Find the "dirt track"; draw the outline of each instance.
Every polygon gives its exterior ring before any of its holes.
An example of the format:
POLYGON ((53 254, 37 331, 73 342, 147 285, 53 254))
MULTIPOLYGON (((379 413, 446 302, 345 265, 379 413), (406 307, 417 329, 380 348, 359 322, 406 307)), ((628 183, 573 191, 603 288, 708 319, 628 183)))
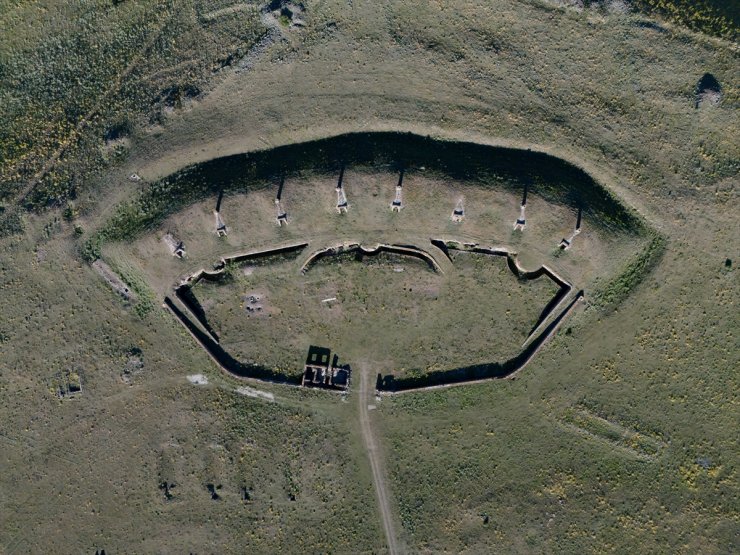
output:
POLYGON ((365 363, 359 367, 360 375, 360 385, 358 395, 360 424, 371 467, 375 489, 387 543, 388 551, 392 555, 400 553, 396 540, 395 526, 385 479, 382 469, 381 459, 372 430, 368 408, 368 404, 372 399, 372 389, 368 387, 371 369, 365 363))

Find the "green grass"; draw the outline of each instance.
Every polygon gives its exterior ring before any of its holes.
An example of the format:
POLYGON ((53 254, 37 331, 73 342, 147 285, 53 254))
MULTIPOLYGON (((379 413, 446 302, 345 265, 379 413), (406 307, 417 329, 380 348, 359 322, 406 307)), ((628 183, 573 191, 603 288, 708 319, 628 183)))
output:
MULTIPOLYGON (((6 309, 0 325, 3 355, 0 411, 6 424, 0 434, 7 476, 26 475, 26 468, 44 469, 28 487, 3 481, 6 494, 1 501, 3 548, 16 545, 33 552, 54 549, 79 553, 104 544, 107 550, 159 551, 163 545, 186 551, 196 543, 216 541, 227 551, 371 551, 380 541, 381 534, 374 508, 372 485, 352 418, 354 407, 337 399, 289 389, 276 389, 274 403, 237 394, 233 390, 243 384, 223 377, 178 325, 157 305, 142 315, 125 307, 93 270, 75 260, 71 245, 72 226, 64 223, 60 231, 38 245, 46 254, 40 262, 25 237, 1 244, 0 291, 6 309), (69 369, 79 369, 84 381, 82 393, 61 400, 47 390, 50 378, 69 369), (120 377, 132 352, 144 363, 129 386, 120 377), (115 518, 107 506, 122 495, 136 508, 115 518), (207 387, 188 384, 186 375, 204 372, 211 382, 207 387), (24 528, 30 517, 49 535, 29 537, 24 528), (172 501, 166 501, 159 484, 165 480, 175 483, 172 501), (219 501, 212 501, 205 486, 209 483, 221 485, 219 501), (78 531, 54 540, 58 525, 78 531), (105 521, 92 523, 88 517, 93 509, 105 521), (242 502, 241 487, 249 488, 250 502, 242 502), (183 526, 183 532, 172 537, 169 531, 183 526), (53 435, 40 432, 49 425, 55 429, 53 435), (36 418, 25 420, 30 410, 36 418), (65 547, 50 547, 52 541, 65 547)), ((137 280, 119 266, 132 285, 137 280)))
POLYGON ((192 289, 224 347, 239 360, 277 368, 288 373, 298 373, 309 344, 328 346, 345 362, 353 363, 354 357, 373 359, 376 372, 393 374, 397 377, 421 377, 432 371, 447 370, 473 364, 504 361, 517 355, 544 307, 557 291, 557 286, 547 278, 520 282, 507 267, 505 258, 471 253, 459 253, 445 275, 435 274, 423 262, 403 256, 383 254, 359 261, 351 253, 322 259, 303 276, 298 272, 299 262, 260 267, 247 276, 237 269, 230 280, 214 283, 202 281, 192 289), (260 313, 246 299, 246 295, 259 295, 260 313), (333 297, 338 300, 326 304, 321 299, 333 297))
POLYGON ((39 6, 14 6, 3 11, 2 22, 15 32, 6 35, 0 43, 0 96, 3 100, 0 116, 0 198, 10 199, 24 190, 29 182, 36 184, 24 203, 29 208, 39 209, 79 197, 96 174, 126 157, 126 147, 106 148, 114 140, 128 138, 143 126, 163 121, 168 111, 181 109, 185 102, 198 95, 220 66, 238 61, 264 33, 256 11, 243 11, 210 21, 197 17, 205 6, 196 2, 174 3, 160 0, 115 3, 99 0, 78 5, 41 2, 39 6))
POLYGON ((597 306, 603 309, 614 309, 629 296, 630 292, 649 275, 658 264, 666 248, 666 239, 658 233, 654 233, 653 237, 646 247, 627 264, 621 273, 602 286, 597 285, 594 295, 594 301, 597 306))
POLYGON ((15 207, 11 206, 11 207, 0 206, 0 238, 21 234, 24 230, 22 218, 20 211, 15 207))
POLYGON ((738 29, 740 25, 740 6, 733 1, 714 0, 631 0, 632 4, 638 9, 647 13, 659 15, 679 24, 697 31, 734 40, 738 39, 738 29))
POLYGON ((568 409, 562 417, 562 421, 593 437, 607 441, 617 446, 634 452, 638 456, 653 458, 665 447, 659 440, 624 427, 583 410, 568 409))
POLYGON ((113 271, 120 277, 123 282, 127 284, 136 295, 137 299, 134 305, 134 310, 136 314, 143 318, 154 310, 159 303, 151 289, 140 275, 134 269, 127 265, 112 260, 109 265, 113 271))

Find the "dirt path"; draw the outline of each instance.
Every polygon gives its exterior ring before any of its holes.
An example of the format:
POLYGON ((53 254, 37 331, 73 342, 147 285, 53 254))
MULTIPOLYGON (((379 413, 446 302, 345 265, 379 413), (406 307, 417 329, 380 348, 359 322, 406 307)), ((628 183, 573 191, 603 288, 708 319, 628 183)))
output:
POLYGON ((363 363, 360 367, 360 384, 358 397, 360 422, 363 436, 371 467, 374 483, 388 548, 388 552, 392 555, 400 553, 396 540, 395 527, 390 505, 390 501, 382 468, 380 455, 372 429, 369 413, 368 405, 372 400, 373 390, 369 387, 371 367, 363 363))

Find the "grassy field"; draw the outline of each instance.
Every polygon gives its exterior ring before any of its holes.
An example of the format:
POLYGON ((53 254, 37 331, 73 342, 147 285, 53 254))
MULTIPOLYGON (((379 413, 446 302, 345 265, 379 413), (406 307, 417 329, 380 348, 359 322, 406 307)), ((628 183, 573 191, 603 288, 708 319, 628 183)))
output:
POLYGON ((384 399, 380 410, 382 426, 388 439, 388 461, 407 542, 422 551, 481 551, 490 546, 504 546, 505 552, 625 553, 636 545, 646 552, 676 552, 731 553, 737 543, 737 440, 734 431, 737 414, 732 391, 736 388, 738 359, 733 297, 739 283, 719 258, 711 267, 679 245, 661 261, 656 275, 613 315, 588 320, 590 324, 560 337, 513 382, 384 399), (709 305, 726 314, 726 320, 706 321, 709 305), (697 270, 689 277, 679 270, 689 264, 697 270))
MULTIPOLYGON (((454 250, 446 254, 430 241, 454 239, 509 250, 527 271, 549 266, 577 288, 585 287, 604 306, 613 305, 636 284, 645 264, 654 258, 646 228, 627 230, 618 224, 623 207, 606 208, 580 200, 581 196, 554 183, 537 183, 528 194, 527 231, 513 230, 523 192, 512 183, 491 186, 487 181, 455 179, 435 173, 433 167, 415 166, 404 173, 403 208, 399 214, 389 210, 398 176, 382 166, 348 167, 342 181, 351 206, 348 214, 336 214, 335 176, 313 173, 284 180, 281 205, 290 214, 287 226, 276 226, 274 199, 277 189, 275 179, 242 184, 251 193, 230 192, 220 198, 220 214, 230 233, 218 238, 213 210, 219 201, 213 196, 170 216, 157 226, 136 224, 157 220, 141 214, 159 205, 143 196, 136 203, 123 206, 97 234, 98 250, 142 298, 173 296, 173 287, 201 268, 210 268, 222 257, 306 241, 306 251, 274 264, 245 262, 231 266, 219 281, 202 280, 191 289, 209 328, 229 354, 244 363, 272 368, 282 376, 297 375, 309 344, 328 345, 351 364, 353 359, 371 360, 378 373, 410 378, 477 364, 507 361, 516 356, 558 288, 547 276, 534 280, 517 279, 507 266, 506 258, 454 250), (357 243, 371 247, 378 242, 413 244, 432 252, 441 267, 436 273, 419 260, 407 266, 404 260, 369 259, 354 265, 352 253, 322 260, 303 275, 298 270, 312 253, 333 245, 357 243), (557 248, 561 239, 570 235, 576 222, 572 197, 584 202, 583 229, 568 252, 557 248), (185 245, 186 259, 173 257, 163 239, 168 234, 185 245), (465 198, 466 217, 460 224, 449 217, 460 198, 465 198)), ((166 186, 190 198, 177 181, 195 181, 186 175, 166 186)))
MULTIPOLYGON (((302 26, 272 24, 252 2, 0 2, 0 56, 0 461, 0 553, 189 552, 383 553, 387 551, 366 446, 358 420, 356 389, 345 396, 239 381, 222 373, 159 303, 178 280, 238 250, 292 243, 321 227, 314 240, 416 242, 438 235, 513 246, 527 268, 547 260, 587 288, 586 304, 514 380, 368 399, 401 551, 412 553, 732 553, 738 551, 738 293, 737 263, 738 138, 737 29, 711 16, 689 29, 655 1, 644 14, 610 8, 615 1, 574 10, 548 0, 464 0, 433 2, 306 0, 302 26), (570 228, 574 209, 533 196, 527 233, 515 237, 510 227, 518 209, 517 181, 499 189, 409 170, 407 207, 395 221, 388 207, 398 175, 390 169, 349 167, 345 178, 351 209, 344 220, 334 218, 336 174, 288 175, 285 202, 292 222, 281 229, 274 222, 275 180, 247 189, 245 180, 225 193, 223 214, 231 233, 220 241, 213 232, 216 190, 209 184, 184 196, 163 179, 196 163, 359 131, 395 131, 545 152, 578 166, 653 228, 657 233, 598 232, 589 218, 573 249, 557 257, 557 243, 570 228), (138 291, 138 304, 127 303, 83 260, 93 247, 138 291), (696 104, 696 84, 706 72, 715 76, 722 89, 720 102, 696 104), (77 374, 83 390, 60 400, 52 387, 65 372, 77 374), (172 258, 161 238, 168 230, 186 242, 185 260, 172 258), (137 223, 112 241, 95 241, 111 222, 137 223), (460 193, 466 197, 466 221, 456 228, 448 218, 460 193)), ((341 266, 363 285, 365 266, 341 266)))
MULTIPOLYGON (((351 207, 347 214, 337 215, 335 186, 338 174, 311 174, 285 179, 282 204, 289 216, 288 226, 276 226, 274 198, 277 192, 279 177, 245 184, 223 196, 220 213, 229 230, 227 237, 216 236, 214 211, 218 193, 205 191, 205 199, 166 217, 148 216, 149 197, 145 195, 122 207, 116 207, 108 220, 101 223, 93 241, 107 237, 96 247, 106 260, 125 262, 141 274, 157 295, 163 295, 172 289, 172 284, 202 268, 209 268, 224 256, 310 240, 312 251, 344 240, 370 244, 414 242, 423 248, 430 246, 430 239, 458 238, 492 246, 507 247, 518 255, 520 262, 526 269, 533 270, 544 264, 552 264, 572 280, 590 283, 613 275, 647 244, 647 229, 625 230, 601 227, 601 212, 586 210, 583 217, 583 232, 576 240, 581 246, 563 253, 558 249, 559 241, 574 229, 577 209, 567 203, 548 202, 540 190, 531 191, 528 196, 526 233, 515 231, 512 226, 519 214, 522 191, 510 183, 504 186, 482 186, 478 182, 440 176, 419 168, 405 172, 403 196, 405 207, 400 214, 389 210, 399 175, 385 167, 348 168, 345 172, 343 184, 351 207), (183 260, 172 257, 162 239, 168 232, 186 244, 187 257, 183 260), (465 199, 466 220, 459 225, 451 221, 452 212, 461 197, 465 199)), ((87 240, 83 235, 78 242, 84 245, 87 240)))
POLYGON ((202 2, 171 2, 163 0, 140 2, 113 2, 107 0, 79 3, 41 1, 29 3, 4 0, 0 5, 0 20, 5 28, 14 30, 0 38, 0 92, 2 101, 0 111, 0 199, 20 199, 32 209, 76 201, 89 179, 124 158, 133 133, 160 125, 167 114, 186 108, 223 69, 241 61, 268 31, 260 20, 258 3, 247 3, 238 12, 220 11, 230 3, 218 0, 202 2))
POLYGON ((463 253, 455 257, 455 268, 446 276, 431 271, 425 263, 402 256, 381 255, 358 262, 353 254, 324 259, 302 277, 296 263, 277 266, 248 267, 249 275, 244 275, 244 268, 234 268, 232 279, 222 283, 201 282, 194 291, 225 348, 240 360, 275 367, 290 374, 300 371, 309 345, 328 346, 350 365, 354 354, 373 360, 377 372, 398 375, 420 375, 429 371, 508 359, 518 354, 543 309, 557 291, 557 286, 545 277, 533 282, 517 280, 507 267, 505 257, 463 253))
POLYGON ((216 543, 226 551, 280 551, 372 550, 381 540, 367 464, 358 445, 361 440, 350 407, 333 399, 294 389, 259 389, 275 399, 242 395, 235 391, 241 385, 225 378, 161 308, 142 317, 125 307, 88 265, 76 261, 69 242, 72 231, 68 226, 40 244, 22 239, 2 245, 2 296, 17 289, 21 281, 34 293, 5 304, 0 345, 3 428, 0 437, 3 452, 2 545, 5 553, 37 552, 52 548, 67 553, 106 550, 177 553, 216 543), (82 393, 60 400, 49 388, 51 378, 68 368, 81 368, 82 393), (187 376, 203 373, 210 383, 201 386, 190 384, 187 376), (213 501, 206 485, 222 486, 213 501), (160 485, 174 484, 169 501, 160 485), (243 487, 247 487, 249 500, 243 500, 243 487))
POLYGON ((714 35, 737 40, 740 23, 740 6, 733 2, 725 2, 721 0, 701 0, 697 1, 681 0, 634 0, 630 3, 637 9, 649 14, 659 15, 669 20, 692 29, 714 35))

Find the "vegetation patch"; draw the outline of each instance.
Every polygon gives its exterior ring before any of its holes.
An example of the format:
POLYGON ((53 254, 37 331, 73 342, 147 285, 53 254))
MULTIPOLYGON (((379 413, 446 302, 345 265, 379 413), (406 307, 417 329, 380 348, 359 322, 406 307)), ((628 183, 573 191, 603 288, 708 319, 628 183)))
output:
POLYGON ((660 440, 625 427, 600 417, 582 408, 570 408, 563 415, 561 421, 570 428, 591 437, 602 440, 617 447, 632 452, 637 456, 653 460, 665 449, 666 445, 660 440))
POLYGON ((10 207, 0 206, 0 238, 22 234, 24 230, 23 221, 20 213, 16 207, 10 207))
POLYGON ((646 13, 658 15, 685 26, 693 30, 737 41, 740 24, 740 6, 737 2, 722 0, 630 0, 633 6, 646 13))
POLYGON ((606 310, 614 310, 650 272, 659 262, 666 248, 666 238, 658 233, 653 231, 653 236, 649 244, 627 264, 623 271, 616 277, 609 281, 602 287, 597 287, 593 295, 594 303, 597 307, 606 310))
POLYGON ((134 294, 127 297, 133 302, 133 307, 135 312, 139 317, 143 318, 149 314, 158 304, 156 298, 151 289, 140 275, 134 270, 127 265, 111 260, 108 264, 110 271, 115 275, 120 277, 120 282, 125 285, 128 285, 134 294))
POLYGON ((105 145, 136 130, 163 121, 171 111, 180 109, 184 102, 194 99, 218 69, 244 57, 265 32, 257 10, 244 10, 213 19, 196 17, 201 3, 188 0, 177 4, 155 0, 138 2, 92 2, 53 5, 42 9, 32 4, 4 9, 0 15, 0 25, 15 30, 0 42, 0 151, 0 198, 19 200, 27 207, 35 210, 76 198, 88 192, 92 178, 125 155, 125 147, 112 154, 105 145))

